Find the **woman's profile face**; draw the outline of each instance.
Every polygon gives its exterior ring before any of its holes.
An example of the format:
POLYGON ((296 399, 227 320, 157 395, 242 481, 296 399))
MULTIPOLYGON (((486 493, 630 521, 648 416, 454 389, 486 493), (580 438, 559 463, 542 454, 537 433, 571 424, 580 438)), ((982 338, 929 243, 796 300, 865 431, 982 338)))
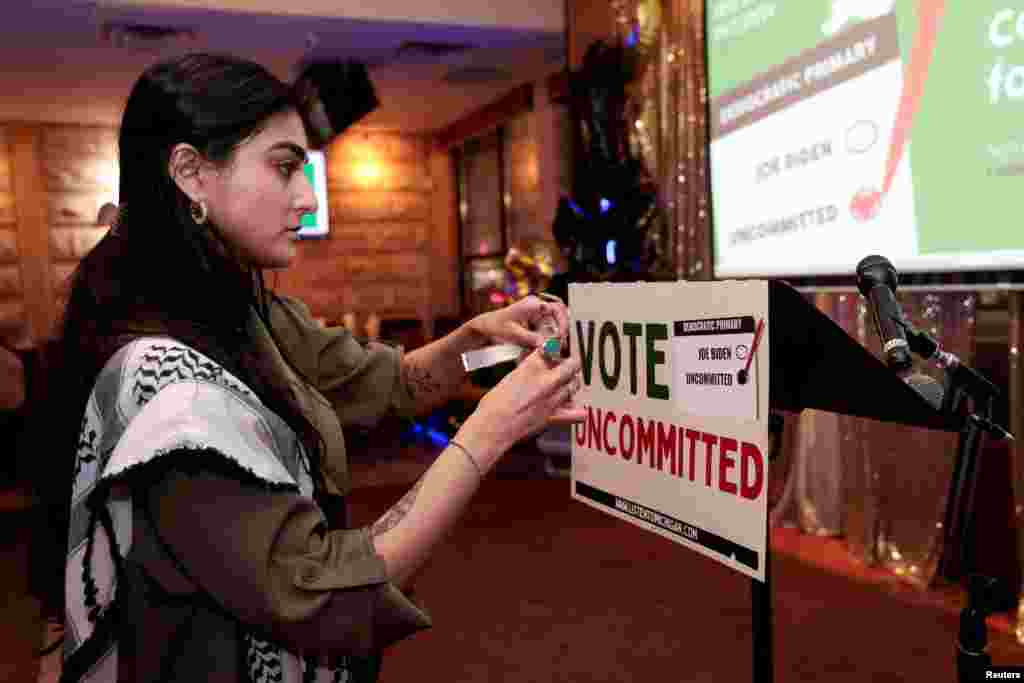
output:
POLYGON ((221 234, 250 266, 270 269, 287 267, 296 255, 297 230, 303 215, 317 211, 317 201, 311 184, 303 171, 308 142, 300 116, 292 110, 271 116, 262 131, 241 144, 235 151, 233 161, 214 178, 207 194, 208 219, 214 223, 221 234))

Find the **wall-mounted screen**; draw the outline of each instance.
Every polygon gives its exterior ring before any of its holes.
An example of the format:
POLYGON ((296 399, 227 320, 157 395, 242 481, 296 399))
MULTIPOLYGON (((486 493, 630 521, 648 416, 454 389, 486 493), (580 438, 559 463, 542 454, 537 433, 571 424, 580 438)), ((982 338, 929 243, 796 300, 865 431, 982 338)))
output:
POLYGON ((859 260, 872 252, 887 256, 901 273, 1024 269, 1024 232, 1019 205, 1024 194, 1024 4, 996 0, 708 0, 707 7, 709 114, 715 272, 717 277, 851 274, 859 260))
POLYGON ((325 154, 318 150, 309 150, 308 155, 308 162, 304 166, 304 172, 313 186, 317 200, 318 212, 304 215, 301 222, 301 228, 298 234, 301 239, 320 238, 327 236, 329 232, 329 210, 327 192, 326 159, 325 154))

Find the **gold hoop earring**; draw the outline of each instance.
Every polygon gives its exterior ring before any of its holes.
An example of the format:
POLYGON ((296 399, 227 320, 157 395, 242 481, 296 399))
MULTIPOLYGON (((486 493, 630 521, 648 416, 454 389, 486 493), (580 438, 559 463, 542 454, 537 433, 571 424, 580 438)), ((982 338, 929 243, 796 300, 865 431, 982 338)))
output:
POLYGON ((207 207, 204 201, 201 200, 197 202, 193 201, 190 206, 190 213, 191 217, 196 224, 201 225, 207 221, 208 215, 207 207))

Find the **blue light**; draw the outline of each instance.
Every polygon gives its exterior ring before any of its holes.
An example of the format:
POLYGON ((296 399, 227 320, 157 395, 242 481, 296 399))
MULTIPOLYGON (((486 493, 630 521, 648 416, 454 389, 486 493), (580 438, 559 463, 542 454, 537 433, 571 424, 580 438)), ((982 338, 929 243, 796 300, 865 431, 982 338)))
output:
POLYGON ((582 210, 572 199, 568 199, 568 203, 570 207, 576 215, 581 217, 584 216, 584 212, 582 210))
POLYGON ((601 198, 599 203, 600 207, 600 210, 602 214, 606 213, 613 205, 610 201, 604 198, 601 198))
POLYGON ((631 47, 635 46, 638 41, 638 30, 635 26, 630 32, 626 39, 626 43, 627 47, 631 47))
POLYGON ((606 259, 608 264, 612 265, 616 263, 616 250, 617 244, 615 240, 609 240, 606 245, 606 259))
POLYGON ((410 428, 411 433, 417 438, 425 438, 430 441, 433 445, 446 448, 449 444, 449 437, 443 432, 428 425, 418 422, 414 422, 410 428))
POLYGON ((449 439, 445 434, 433 429, 427 429, 427 435, 431 442, 437 446, 446 447, 449 445, 449 439))

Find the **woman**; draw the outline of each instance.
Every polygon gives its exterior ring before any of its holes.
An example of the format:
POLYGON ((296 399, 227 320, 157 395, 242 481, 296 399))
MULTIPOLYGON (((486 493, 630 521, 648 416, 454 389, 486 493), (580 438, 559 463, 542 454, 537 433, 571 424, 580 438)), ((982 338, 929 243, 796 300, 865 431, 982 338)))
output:
MULTIPOLYGON (((83 259, 74 279, 57 352, 61 405, 45 412, 55 454, 74 452, 70 511, 54 504, 51 517, 69 528, 63 597, 65 629, 63 678, 112 681, 373 680, 382 648, 430 624, 428 616, 400 592, 469 502, 485 474, 511 445, 551 422, 579 422, 583 415, 569 401, 579 362, 533 353, 487 395, 419 482, 370 529, 346 529, 342 499, 349 490, 342 424, 371 425, 384 416, 429 410, 450 395, 463 379, 460 353, 498 340, 537 347, 545 341, 527 323, 554 316, 563 335, 569 330, 565 306, 535 297, 477 318, 440 340, 404 356, 386 345, 357 343, 343 328, 320 329, 301 304, 265 290, 261 270, 286 267, 295 256, 296 229, 303 214, 317 210, 313 190, 302 171, 308 137, 294 92, 258 65, 224 56, 191 55, 157 64, 142 75, 128 98, 119 137, 121 215, 114 229, 83 259), (71 426, 63 441, 54 425, 71 426)), ((58 487, 42 493, 50 500, 68 500, 58 487)))

